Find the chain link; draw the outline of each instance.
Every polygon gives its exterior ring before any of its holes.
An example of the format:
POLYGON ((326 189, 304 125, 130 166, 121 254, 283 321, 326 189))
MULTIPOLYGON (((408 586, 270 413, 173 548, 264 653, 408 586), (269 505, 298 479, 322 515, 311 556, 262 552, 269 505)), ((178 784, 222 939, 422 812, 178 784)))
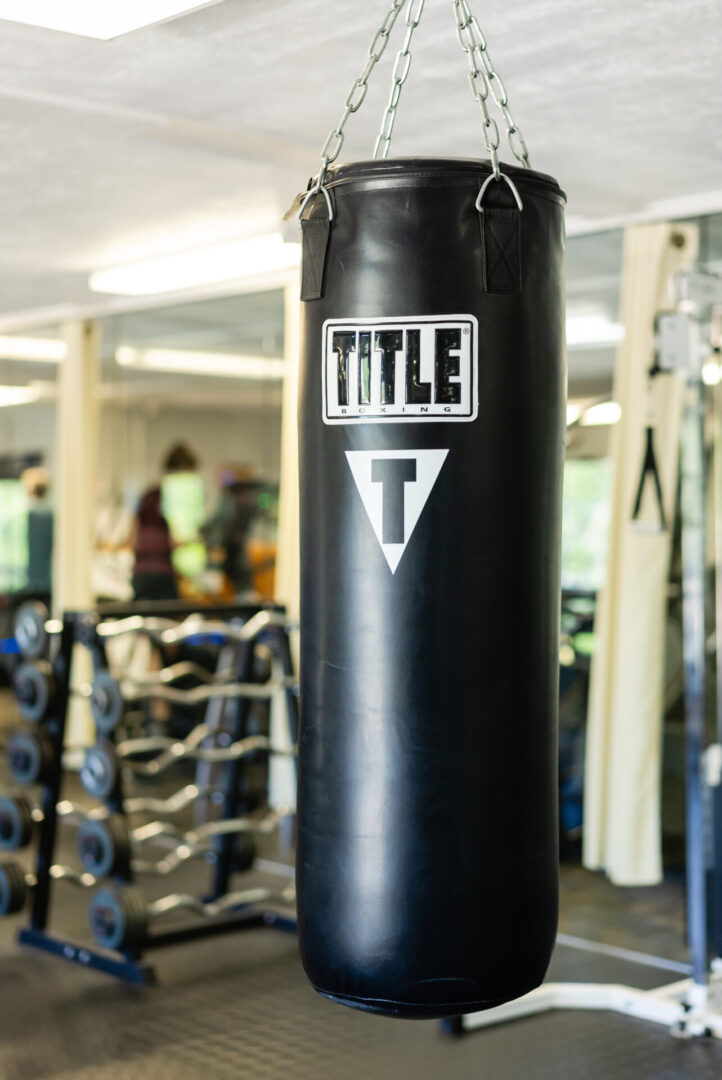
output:
MULTIPOLYGON (((359 110, 366 97, 370 75, 386 50, 391 33, 401 11, 406 4, 406 33, 402 47, 397 55, 392 75, 391 91, 373 153, 374 158, 387 158, 400 97, 411 68, 411 42, 423 12, 425 0, 391 0, 391 5, 380 27, 375 33, 368 50, 368 58, 360 75, 352 84, 344 103, 344 111, 336 127, 330 131, 321 152, 321 167, 315 184, 303 201, 299 216, 310 198, 322 190, 328 203, 330 220, 334 217, 331 202, 324 184, 327 169, 338 157, 345 139, 345 126, 350 116, 359 110)), ((493 178, 497 180, 502 176, 499 161, 500 133, 496 121, 490 116, 487 102, 490 95, 503 117, 510 148, 516 159, 526 168, 531 167, 526 143, 512 115, 505 86, 493 65, 485 37, 476 18, 471 11, 468 0, 453 0, 458 39, 467 57, 469 69, 468 77, 471 91, 482 112, 482 132, 485 146, 491 161, 493 178)))
POLYGON ((469 66, 469 79, 472 92, 480 106, 482 114, 482 133, 486 149, 489 155, 494 177, 498 179, 500 175, 498 152, 499 142, 498 127, 489 114, 487 104, 490 88, 483 63, 481 69, 478 62, 479 44, 474 35, 472 18, 465 0, 453 0, 457 29, 457 35, 462 48, 466 54, 469 66))
POLYGON ((410 48, 414 32, 420 21, 423 11, 425 0, 408 0, 406 15, 406 33, 402 47, 397 55, 392 75, 391 91, 382 122, 381 129, 375 143, 373 155, 374 159, 387 159, 390 149, 391 137, 402 89, 408 77, 412 58, 410 48))
POLYGON ((485 37, 476 18, 471 11, 468 0, 452 0, 455 12, 458 39, 467 57, 469 68, 469 81, 472 93, 482 112, 482 131, 486 148, 490 156, 494 176, 498 179, 500 172, 498 155, 499 135, 497 123, 489 116, 487 100, 490 95, 503 116, 510 148, 516 159, 526 168, 531 168, 528 150, 521 132, 512 115, 505 86, 492 62, 485 37))
POLYGON ((314 192, 321 190, 328 166, 336 160, 341 150, 345 136, 345 126, 350 116, 358 110, 365 99, 368 88, 368 80, 375 66, 381 58, 387 46, 391 33, 399 14, 407 0, 391 0, 391 6, 381 26, 374 35, 368 50, 368 59, 359 77, 354 81, 346 98, 344 111, 337 126, 331 130, 321 151, 321 167, 314 192))

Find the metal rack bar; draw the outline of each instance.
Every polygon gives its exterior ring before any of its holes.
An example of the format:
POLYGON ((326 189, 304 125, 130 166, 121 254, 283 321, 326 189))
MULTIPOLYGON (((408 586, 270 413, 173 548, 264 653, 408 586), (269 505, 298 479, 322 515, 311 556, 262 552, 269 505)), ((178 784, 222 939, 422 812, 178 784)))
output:
POLYGON ((35 872, 36 882, 32 892, 31 925, 33 931, 42 932, 47 926, 51 895, 52 879, 50 871, 53 865, 58 821, 57 806, 60 800, 62 780, 62 755, 65 735, 74 635, 73 621, 65 618, 60 638, 60 645, 53 663, 53 667, 56 695, 52 713, 47 719, 45 726, 53 745, 57 767, 50 782, 43 787, 42 804, 43 818, 38 847, 35 872))
MULTIPOLYGON (((75 943, 42 931, 27 928, 20 931, 18 935, 19 943, 45 952, 80 966, 105 973, 132 984, 150 986, 157 984, 157 977, 154 967, 143 960, 140 953, 133 958, 124 953, 122 959, 117 955, 75 943)), ((143 952, 189 942, 226 933, 265 928, 269 928, 292 934, 297 933, 297 922, 294 918, 273 910, 260 909, 254 906, 205 923, 194 923, 173 929, 149 934, 144 944, 143 952)))
MULTIPOLYGON (((216 899, 228 892, 231 876, 233 872, 233 858, 237 839, 231 835, 223 835, 218 839, 212 889, 212 899, 216 899)), ((225 768, 225 789, 222 816, 222 820, 230 820, 239 816, 242 806, 239 790, 243 766, 242 760, 238 759, 227 764, 225 768)), ((238 678, 240 682, 250 682, 253 674, 254 642, 245 642, 239 645, 238 678)), ((230 704, 236 714, 231 728, 235 742, 245 737, 250 704, 246 698, 230 704)))

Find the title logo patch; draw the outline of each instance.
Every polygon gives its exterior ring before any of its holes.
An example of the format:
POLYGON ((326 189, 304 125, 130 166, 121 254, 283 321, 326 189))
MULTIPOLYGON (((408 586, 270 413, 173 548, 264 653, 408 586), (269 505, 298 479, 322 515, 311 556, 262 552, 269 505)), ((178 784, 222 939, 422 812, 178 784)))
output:
POLYGON ((327 320, 323 328, 323 421, 328 424, 435 421, 473 421, 478 414, 478 321, 471 315, 455 316, 426 316, 393 319, 327 320))

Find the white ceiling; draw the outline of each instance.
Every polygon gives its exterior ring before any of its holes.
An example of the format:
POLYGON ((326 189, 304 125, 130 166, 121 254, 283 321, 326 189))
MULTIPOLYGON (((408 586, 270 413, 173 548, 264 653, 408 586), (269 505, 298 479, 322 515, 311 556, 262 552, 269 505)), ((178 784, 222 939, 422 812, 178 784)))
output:
MULTIPOLYGON (((0 21, 0 314, 88 301, 89 271, 126 260, 269 231, 316 166, 319 148, 337 119, 352 78, 362 67, 368 43, 386 8, 386 0, 360 4, 355 0, 227 0, 181 18, 109 41, 98 41, 0 21)), ((475 4, 537 168, 554 174, 568 192, 570 224, 667 212, 679 215, 722 206, 722 97, 719 79, 722 9, 718 0, 540 0, 501 0, 484 5, 475 4)), ((415 41, 412 71, 402 99, 393 144, 394 154, 481 155, 477 108, 468 91, 465 60, 456 39, 451 0, 429 0, 415 41)), ((388 89, 389 71, 401 31, 399 27, 360 113, 351 119, 343 158, 368 158, 388 89)))

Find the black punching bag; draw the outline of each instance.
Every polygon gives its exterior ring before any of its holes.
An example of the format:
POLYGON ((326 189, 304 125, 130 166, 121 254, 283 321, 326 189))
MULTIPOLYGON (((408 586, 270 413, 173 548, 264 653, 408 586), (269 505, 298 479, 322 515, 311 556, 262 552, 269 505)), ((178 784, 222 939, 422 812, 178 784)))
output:
POLYGON ((297 880, 299 931, 303 965, 314 988, 331 999, 357 1008, 402 1017, 440 1017, 489 1008, 528 992, 543 980, 556 937, 558 888, 557 729, 561 487, 565 423, 563 260, 563 194, 553 179, 536 171, 479 161, 395 159, 327 167, 303 206, 303 339, 300 378, 301 666, 297 880))
MULTIPOLYGON (((435 1017, 487 1008, 523 994, 542 982, 554 944, 557 920, 557 734, 560 514, 564 429, 563 195, 551 177, 505 166, 524 204, 520 212, 506 183, 491 183, 480 214, 474 203, 489 166, 477 161, 397 160, 362 163, 329 170, 326 181, 334 212, 327 238, 322 295, 305 302, 300 399, 301 615, 301 697, 297 874, 300 940, 304 966, 316 990, 348 1005, 401 1016, 435 1017)), ((328 207, 320 194, 303 211, 328 227, 328 207)))

